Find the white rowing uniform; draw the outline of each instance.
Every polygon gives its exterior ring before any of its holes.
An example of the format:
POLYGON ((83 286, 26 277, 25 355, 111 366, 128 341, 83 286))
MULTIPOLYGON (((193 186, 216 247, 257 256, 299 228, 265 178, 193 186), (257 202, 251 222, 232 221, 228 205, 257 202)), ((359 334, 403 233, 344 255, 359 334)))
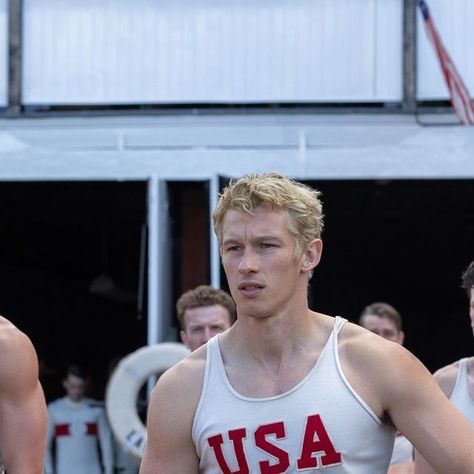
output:
POLYGON ((468 362, 468 358, 464 358, 459 361, 458 372, 455 385, 452 393, 450 397, 451 402, 457 407, 470 422, 474 425, 474 400, 471 395, 468 383, 468 372, 467 368, 468 362))
POLYGON ((48 406, 48 433, 45 466, 45 474, 113 474, 113 449, 111 432, 106 417, 105 410, 94 399, 84 398, 77 403, 67 397, 63 397, 52 402, 48 406), (52 449, 55 440, 55 459, 54 462, 52 449))

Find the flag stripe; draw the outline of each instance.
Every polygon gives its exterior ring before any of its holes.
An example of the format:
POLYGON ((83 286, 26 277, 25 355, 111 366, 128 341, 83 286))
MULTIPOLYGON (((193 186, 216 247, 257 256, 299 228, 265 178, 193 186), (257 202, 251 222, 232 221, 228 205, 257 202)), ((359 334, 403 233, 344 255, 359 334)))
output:
POLYGON ((420 8, 422 14, 427 35, 436 52, 445 81, 449 91, 452 106, 455 113, 463 124, 474 124, 474 104, 470 97, 469 91, 457 70, 449 54, 443 44, 440 36, 433 22, 427 5, 424 0, 417 0, 417 3, 420 8))

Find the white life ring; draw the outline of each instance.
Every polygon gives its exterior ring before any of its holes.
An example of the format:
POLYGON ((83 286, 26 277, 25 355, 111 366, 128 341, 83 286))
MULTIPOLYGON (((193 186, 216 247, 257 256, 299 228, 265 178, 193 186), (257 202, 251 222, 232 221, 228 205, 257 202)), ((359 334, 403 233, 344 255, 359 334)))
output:
POLYGON ((117 366, 108 381, 105 399, 106 411, 112 431, 124 450, 131 453, 140 459, 143 453, 147 436, 146 428, 138 416, 136 404, 139 391, 148 378, 156 374, 161 374, 184 358, 190 351, 183 344, 174 342, 164 342, 140 348, 122 359, 117 366))

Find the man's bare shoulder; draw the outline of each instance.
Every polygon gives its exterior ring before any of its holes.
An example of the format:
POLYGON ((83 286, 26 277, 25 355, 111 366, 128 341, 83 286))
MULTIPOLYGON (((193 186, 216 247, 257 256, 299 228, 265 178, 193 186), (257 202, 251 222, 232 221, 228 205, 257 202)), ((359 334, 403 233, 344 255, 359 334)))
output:
POLYGON ((30 339, 12 323, 7 319, 0 316, 0 375, 3 387, 8 387, 10 383, 13 388, 24 380, 26 383, 36 381, 38 369, 36 353, 30 339))
POLYGON ((16 338, 14 337, 22 332, 10 321, 4 317, 0 315, 0 343, 9 342, 11 338, 16 338))
POLYGON ((200 393, 199 387, 202 387, 206 362, 206 346, 202 346, 188 355, 174 366, 169 369, 160 377, 156 386, 156 391, 170 393, 180 393, 180 398, 182 398, 184 393, 188 394, 196 392, 200 393))
POLYGON ((407 393, 409 388, 417 378, 429 377, 429 372, 413 354, 399 344, 387 340, 353 323, 346 323, 341 332, 339 340, 339 351, 343 370, 351 384, 356 390, 374 410, 377 414, 381 415, 393 401, 393 399, 407 393))
POLYGON ((356 324, 349 322, 347 322, 343 327, 339 337, 340 347, 346 350, 354 352, 354 356, 358 354, 362 357, 372 360, 375 356, 392 358, 393 352, 408 352, 401 345, 387 340, 356 324))
POLYGON ((186 439, 189 443, 194 417, 199 401, 204 378, 206 354, 205 349, 201 347, 187 356, 160 376, 153 390, 149 405, 147 422, 149 442, 149 446, 163 445, 163 438, 167 443, 174 439, 186 439))
POLYGON ((433 374, 435 378, 442 390, 448 398, 450 397, 454 388, 457 377, 459 366, 459 360, 458 360, 439 369, 433 374))
POLYGON ((410 374, 406 374, 406 370, 421 366, 421 362, 408 350, 400 344, 385 339, 364 328, 352 323, 345 323, 340 339, 340 347, 351 357, 364 367, 366 367, 372 370, 379 368, 383 372, 387 373, 387 369, 400 373, 403 377, 410 378, 410 374))
POLYGON ((2 353, 2 358, 21 354, 25 355, 25 352, 29 353, 32 349, 32 345, 30 339, 12 323, 7 319, 1 316, 0 317, 0 350, 2 353))

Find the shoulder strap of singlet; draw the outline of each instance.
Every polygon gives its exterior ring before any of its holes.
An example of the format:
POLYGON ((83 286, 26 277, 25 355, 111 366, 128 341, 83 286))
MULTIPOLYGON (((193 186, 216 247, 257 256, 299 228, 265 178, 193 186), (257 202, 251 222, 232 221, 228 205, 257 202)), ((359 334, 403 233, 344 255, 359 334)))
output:
POLYGON ((459 360, 459 365, 456 379, 452 394, 462 386, 462 384, 467 383, 467 358, 463 358, 459 360))
POLYGON ((347 321, 348 320, 339 316, 336 316, 335 319, 333 330, 334 337, 335 336, 337 336, 341 330, 343 326, 347 321))
POLYGON ((338 336, 344 325, 348 320, 339 316, 336 316, 332 333, 332 348, 334 356, 334 360, 339 374, 344 383, 353 396, 374 420, 379 425, 383 424, 383 420, 380 419, 377 415, 369 406, 360 396, 355 390, 349 382, 344 373, 339 357, 338 336))
POLYGON ((218 340, 219 335, 217 334, 208 341, 207 346, 207 355, 206 366, 215 365, 220 359, 220 351, 219 347, 218 340))

